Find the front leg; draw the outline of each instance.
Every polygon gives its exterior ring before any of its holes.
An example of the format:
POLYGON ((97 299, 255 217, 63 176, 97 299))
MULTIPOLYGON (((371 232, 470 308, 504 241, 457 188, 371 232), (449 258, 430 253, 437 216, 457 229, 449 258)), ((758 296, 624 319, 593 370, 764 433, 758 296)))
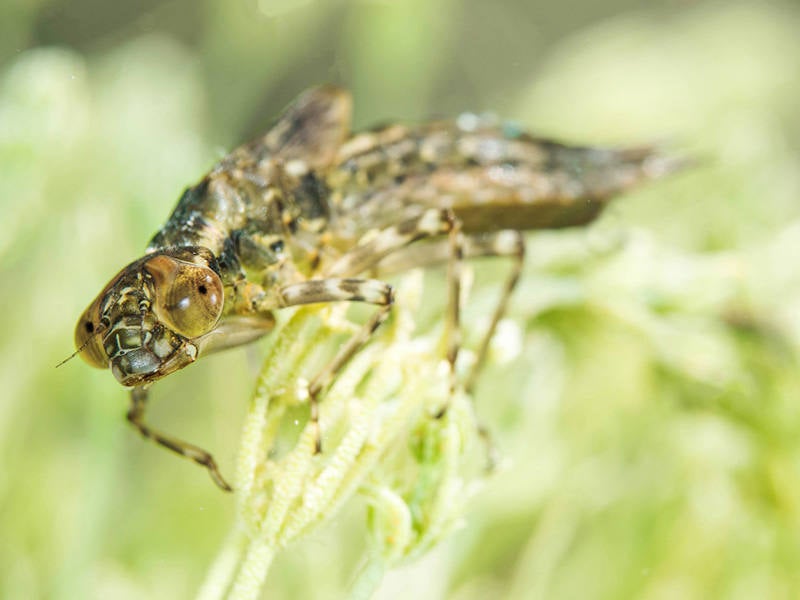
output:
POLYGON ((218 487, 225 491, 232 491, 231 487, 222 476, 212 455, 208 452, 192 444, 166 435, 150 427, 144 423, 144 417, 148 392, 144 386, 132 388, 131 395, 131 404, 127 416, 127 420, 138 429, 142 436, 186 458, 206 467, 212 479, 218 487))

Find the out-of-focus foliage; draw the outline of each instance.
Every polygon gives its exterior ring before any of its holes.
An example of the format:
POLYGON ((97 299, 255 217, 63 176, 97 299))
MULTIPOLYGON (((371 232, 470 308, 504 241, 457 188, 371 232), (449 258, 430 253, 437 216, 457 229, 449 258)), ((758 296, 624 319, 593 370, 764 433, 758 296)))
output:
MULTIPOLYGON (((141 441, 123 422, 126 394, 109 375, 75 361, 53 368, 70 350, 74 320, 111 275, 139 253, 173 206, 182 187, 198 178, 224 149, 261 131, 284 103, 309 85, 332 80, 354 89, 357 124, 488 109, 545 133, 584 143, 666 140, 700 160, 695 170, 622 199, 590 230, 532 236, 525 275, 510 314, 523 333, 521 355, 490 366, 478 389, 477 404, 508 464, 467 507, 463 528, 424 557, 387 575, 378 598, 791 598, 800 587, 800 279, 800 9, 793 3, 580 1, 561 3, 466 0, 323 1, 223 0, 119 3, 13 0, 0 6, 0 382, 0 596, 16 598, 179 598, 195 593, 230 523, 234 502, 216 490, 203 472, 141 441)), ((153 423, 214 450, 224 471, 231 469, 258 359, 236 349, 169 377, 154 389, 153 423)), ((368 542, 361 503, 345 505, 336 521, 278 555, 267 584, 269 597, 324 599, 343 596, 357 575, 368 542)), ((479 264, 465 321, 475 339, 498 291, 502 264, 479 264)), ((434 277, 426 288, 433 315, 443 300, 434 277)))

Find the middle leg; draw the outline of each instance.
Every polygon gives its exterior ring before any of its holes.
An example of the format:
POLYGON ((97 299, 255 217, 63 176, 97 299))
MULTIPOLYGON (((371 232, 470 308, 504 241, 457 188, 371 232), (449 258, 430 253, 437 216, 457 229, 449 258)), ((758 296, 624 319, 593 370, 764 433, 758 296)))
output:
MULTIPOLYGON (((450 398, 455 393, 456 381, 455 365, 460 347, 461 340, 460 319, 461 274, 464 251, 464 239, 459 222, 450 209, 427 209, 419 216, 405 220, 394 226, 388 227, 343 256, 326 270, 326 274, 343 275, 354 275, 376 267, 384 259, 414 247, 413 243, 421 240, 440 238, 446 234, 448 272, 447 277, 448 301, 446 315, 444 344, 450 375, 450 398)), ((439 411, 440 417, 447 409, 449 401, 439 411)))
POLYGON ((308 389, 311 421, 316 429, 317 451, 321 450, 321 438, 319 428, 319 396, 351 358, 365 346, 375 331, 388 318, 394 299, 392 288, 384 282, 372 279, 353 279, 349 278, 374 268, 381 259, 405 248, 419 240, 447 235, 450 256, 448 276, 448 312, 445 342, 447 359, 450 366, 451 380, 450 389, 452 394, 455 388, 455 363, 460 342, 459 316, 461 261, 463 254, 463 240, 459 224, 449 209, 430 209, 417 216, 380 231, 367 241, 358 245, 322 272, 322 278, 285 286, 279 291, 277 301, 280 307, 334 301, 360 301, 378 305, 378 309, 359 331, 351 337, 333 358, 311 381, 308 389))

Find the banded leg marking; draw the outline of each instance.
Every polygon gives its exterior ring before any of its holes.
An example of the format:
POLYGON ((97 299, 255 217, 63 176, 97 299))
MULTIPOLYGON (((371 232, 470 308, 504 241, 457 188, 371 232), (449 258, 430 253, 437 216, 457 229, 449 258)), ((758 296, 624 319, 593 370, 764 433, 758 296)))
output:
POLYGON ((310 280, 285 286, 279 291, 281 307, 287 307, 308 304, 344 301, 353 302, 364 302, 381 306, 389 303, 392 295, 392 289, 390 285, 382 281, 374 279, 342 278, 331 278, 327 279, 310 280))
POLYGON ((127 419, 145 438, 149 439, 173 452, 207 468, 208 472, 215 484, 223 490, 228 492, 232 491, 232 487, 223 478, 212 455, 208 452, 192 444, 166 435, 150 427, 144 423, 144 416, 148 393, 145 387, 134 387, 131 392, 131 404, 127 414, 127 419))

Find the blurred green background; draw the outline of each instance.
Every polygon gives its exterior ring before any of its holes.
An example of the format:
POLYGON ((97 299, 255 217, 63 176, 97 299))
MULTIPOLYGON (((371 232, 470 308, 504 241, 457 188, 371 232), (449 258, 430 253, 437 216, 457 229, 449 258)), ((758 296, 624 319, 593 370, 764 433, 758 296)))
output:
MULTIPOLYGON (((591 230, 532 236, 526 276, 513 302, 512 316, 525 336, 521 356, 489 368, 477 394, 478 407, 509 464, 474 499, 461 529, 422 560, 389 574, 378 598, 649 598, 791 598, 800 596, 800 94, 800 7, 797 3, 588 0, 555 3, 524 0, 215 0, 191 1, 7 0, 0 4, 0 372, 0 596, 7 598, 183 598, 194 594, 231 521, 234 501, 211 485, 206 473, 142 442, 124 422, 127 395, 108 372, 95 371, 76 360, 56 370, 53 366, 72 351, 73 322, 113 273, 139 254, 170 211, 184 186, 196 180, 225 150, 263 130, 284 104, 306 87, 331 80, 354 91, 357 126, 488 109, 540 133, 578 142, 615 143, 662 140, 703 161, 695 170, 620 199, 591 230)), ((236 349, 172 376, 155 388, 151 420, 165 429, 210 448, 229 473, 257 359, 236 349)), ((335 522, 282 553, 269 576, 269 598, 334 598, 344 596, 364 552, 363 506, 353 501, 335 522)), ((467 324, 488 314, 503 268, 479 265, 467 324)))

